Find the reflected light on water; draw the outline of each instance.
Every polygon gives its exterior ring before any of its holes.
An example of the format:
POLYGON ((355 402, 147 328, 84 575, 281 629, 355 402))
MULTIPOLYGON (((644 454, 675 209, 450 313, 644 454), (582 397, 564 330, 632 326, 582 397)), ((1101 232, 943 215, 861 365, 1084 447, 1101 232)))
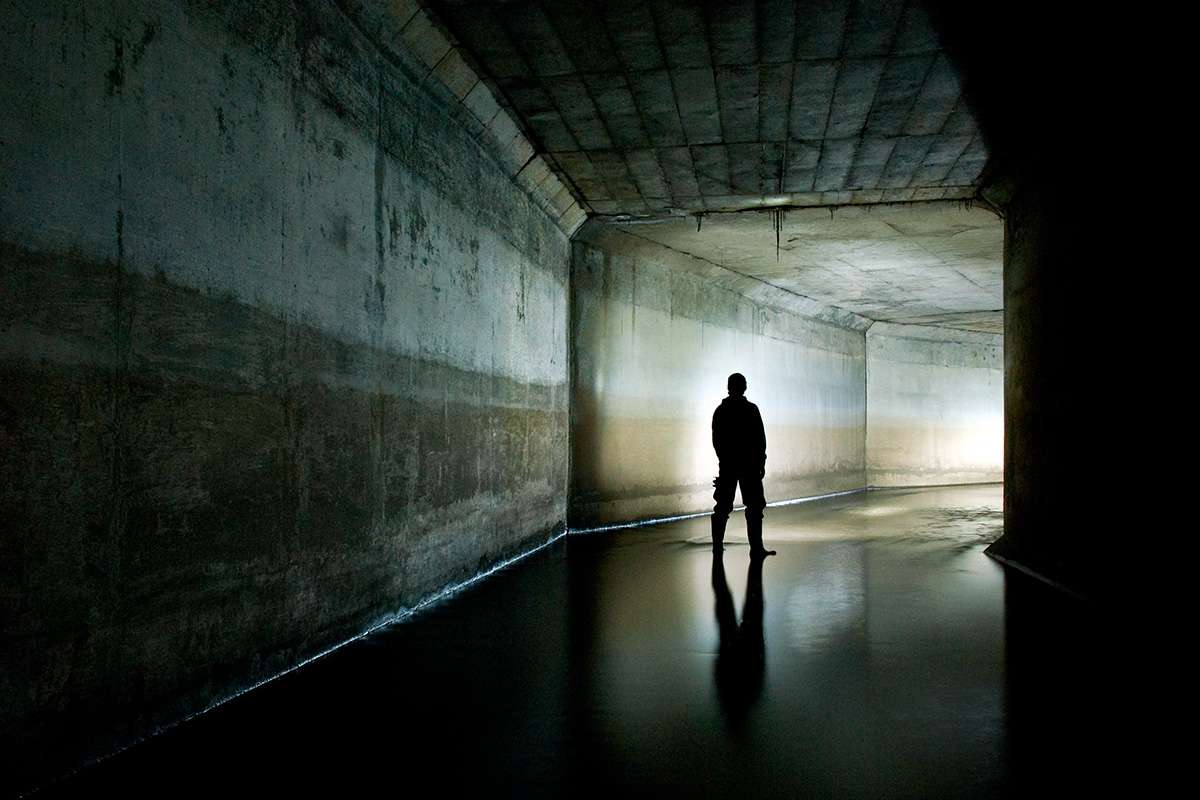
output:
POLYGON ((859 508, 847 509, 847 513, 873 517, 879 517, 892 515, 906 512, 910 509, 898 506, 878 505, 872 505, 859 508))
POLYGON ((819 549, 806 564, 804 571, 789 593, 786 613, 789 646, 803 650, 823 649, 842 632, 860 623, 864 615, 864 586, 861 549, 853 546, 831 546, 819 549))
MULTIPOLYGON (((983 553, 983 531, 1002 522, 1000 486, 890 491, 768 513, 765 534, 778 553, 755 566, 744 543, 730 542, 715 564, 704 517, 604 535, 567 537, 470 585, 419 613, 89 770, 82 771, 49 798, 143 794, 185 776, 194 795, 227 794, 229 776, 275 794, 367 794, 379 783, 349 788, 366 764, 390 764, 410 772, 447 759, 447 742, 455 765, 444 792, 471 797, 802 797, 942 799, 1104 796, 1094 788, 1112 789, 1105 748, 1115 737, 1107 695, 1119 684, 1107 618, 1031 579, 1007 573, 983 553), (747 594, 760 585, 762 604, 747 603, 747 594), (861 513, 877 501, 886 514, 861 513)), ((745 535, 740 516, 730 530, 745 535)))

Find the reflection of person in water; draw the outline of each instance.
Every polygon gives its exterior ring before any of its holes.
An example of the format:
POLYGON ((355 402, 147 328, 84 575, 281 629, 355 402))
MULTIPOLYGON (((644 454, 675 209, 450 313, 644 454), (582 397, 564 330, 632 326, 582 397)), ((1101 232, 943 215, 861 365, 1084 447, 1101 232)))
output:
POLYGON ((737 621, 732 598, 725 574, 722 552, 718 551, 713 554, 712 577, 719 642, 715 666, 715 680, 719 699, 731 728, 739 734, 743 729, 747 715, 761 694, 765 670, 765 647, 763 627, 763 613, 762 578, 763 558, 751 558, 747 579, 747 586, 740 627, 737 621))
POLYGON ((721 550, 728 519, 733 507, 735 489, 740 485, 742 500, 745 506, 747 533, 753 555, 762 556, 775 554, 764 548, 762 538, 762 521, 765 502, 762 480, 765 474, 766 447, 763 423, 757 406, 745 399, 746 380, 740 373, 734 373, 728 377, 728 395, 717 408, 712 418, 712 442, 719 460, 719 475, 714 481, 716 505, 712 519, 713 550, 721 550))

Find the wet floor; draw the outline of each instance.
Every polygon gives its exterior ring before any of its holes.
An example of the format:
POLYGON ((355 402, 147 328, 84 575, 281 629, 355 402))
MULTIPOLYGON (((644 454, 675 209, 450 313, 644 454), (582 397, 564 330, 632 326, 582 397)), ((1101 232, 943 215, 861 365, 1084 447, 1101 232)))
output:
POLYGON ((1095 610, 1022 576, 1007 573, 982 550, 1002 532, 1001 486, 867 492, 767 510, 763 536, 778 555, 752 561, 735 513, 723 556, 713 558, 706 516, 620 531, 573 535, 495 573, 399 624, 389 627, 50 787, 39 796, 90 796, 106 789, 128 796, 187 794, 441 794, 457 797, 1023 797, 1076 792, 1103 783, 1102 743, 1109 735, 1101 692, 1109 690, 1095 610))

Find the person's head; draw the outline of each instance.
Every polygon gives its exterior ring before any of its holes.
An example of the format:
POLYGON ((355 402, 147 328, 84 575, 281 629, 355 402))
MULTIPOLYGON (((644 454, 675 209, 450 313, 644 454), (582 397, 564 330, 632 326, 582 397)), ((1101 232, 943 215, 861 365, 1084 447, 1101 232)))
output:
POLYGON ((729 376, 727 383, 728 392, 732 396, 739 396, 745 393, 747 386, 745 377, 739 373, 734 373, 729 376))

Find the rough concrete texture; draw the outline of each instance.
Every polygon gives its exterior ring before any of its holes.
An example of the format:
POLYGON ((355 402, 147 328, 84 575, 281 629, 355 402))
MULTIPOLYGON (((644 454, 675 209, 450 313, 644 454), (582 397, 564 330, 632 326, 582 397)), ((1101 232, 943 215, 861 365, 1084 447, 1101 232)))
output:
POLYGON ((722 267, 748 279, 812 301, 816 307, 834 308, 875 321, 1001 333, 1003 326, 1002 250, 1004 225, 995 212, 978 203, 944 201, 835 208, 777 209, 770 211, 704 215, 702 219, 678 217, 651 223, 626 223, 622 227, 633 234, 722 267))
POLYGON ((867 477, 870 486, 905 486, 1002 481, 1003 477, 1004 431, 1003 398, 1003 349, 1002 336, 947 329, 874 323, 867 332, 867 477))
POLYGON ((865 340, 861 331, 829 324, 731 290, 707 279, 714 267, 597 222, 585 224, 575 239, 572 269, 572 527, 618 523, 647 516, 703 511, 711 508, 712 480, 718 470, 709 430, 712 412, 726 394, 726 378, 732 372, 742 372, 749 382, 747 397, 761 406, 768 442, 766 489, 769 502, 865 486, 865 340))
POLYGON ((442 93, 417 84, 405 60, 384 54, 337 4, 149 1, 118 3, 7 3, 0 12, 1 85, 0 300, 0 682, 3 773, 28 785, 130 742, 304 660, 563 528, 567 473, 567 236, 482 145, 442 93))
POLYGON ((472 50, 502 94, 549 154, 553 166, 584 194, 586 206, 598 214, 664 215, 759 208, 764 202, 800 206, 968 198, 989 154, 963 101, 959 76, 936 34, 922 0, 871 2, 787 0, 726 0, 717 4, 671 0, 508 0, 499 4, 468 0, 428 0, 441 19, 472 50))

